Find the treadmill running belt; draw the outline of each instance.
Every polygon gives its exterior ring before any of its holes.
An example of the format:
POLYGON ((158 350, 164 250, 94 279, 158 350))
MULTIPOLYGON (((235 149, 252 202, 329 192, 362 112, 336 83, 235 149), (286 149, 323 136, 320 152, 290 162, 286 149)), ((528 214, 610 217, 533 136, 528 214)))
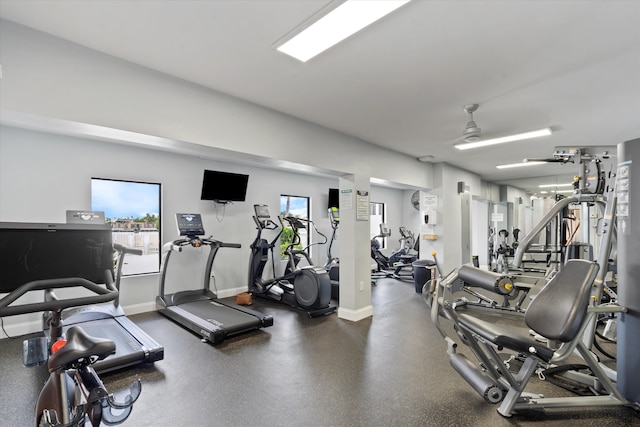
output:
POLYGON ((227 334, 231 334, 253 328, 257 325, 262 324, 259 318, 232 308, 215 301, 206 301, 202 300, 180 304, 179 307, 217 326, 226 330, 227 334))

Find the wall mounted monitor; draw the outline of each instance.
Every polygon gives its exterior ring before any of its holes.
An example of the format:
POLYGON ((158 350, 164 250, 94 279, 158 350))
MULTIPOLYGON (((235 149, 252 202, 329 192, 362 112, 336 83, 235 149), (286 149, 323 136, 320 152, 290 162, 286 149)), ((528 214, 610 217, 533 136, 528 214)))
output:
POLYGON ((339 208, 339 189, 334 188, 330 188, 329 190, 328 199, 328 209, 335 208, 339 208))
POLYGON ((201 200, 212 200, 219 203, 224 203, 245 201, 249 175, 208 170, 204 171, 201 195, 201 200))

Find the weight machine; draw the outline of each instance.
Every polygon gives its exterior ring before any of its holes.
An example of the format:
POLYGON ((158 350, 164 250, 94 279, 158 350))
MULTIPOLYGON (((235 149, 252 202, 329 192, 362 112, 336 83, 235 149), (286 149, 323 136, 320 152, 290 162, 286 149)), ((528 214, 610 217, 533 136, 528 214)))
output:
POLYGON ((552 162, 579 162, 580 174, 575 178, 573 195, 559 201, 537 226, 524 238, 515 252, 513 267, 519 268, 528 245, 562 209, 573 203, 588 203, 600 207, 602 214, 599 229, 601 238, 597 260, 565 259, 528 306, 523 319, 522 332, 515 331, 512 325, 506 326, 483 320, 478 314, 466 309, 467 304, 453 296, 462 283, 499 294, 506 294, 513 285, 513 278, 465 265, 423 290, 423 296, 430 307, 432 320, 447 342, 451 365, 487 402, 500 405, 497 412, 506 417, 523 410, 542 410, 554 408, 580 408, 598 406, 628 406, 640 410, 640 385, 634 379, 640 345, 636 330, 640 327, 640 289, 633 277, 640 275, 640 262, 637 257, 640 247, 637 231, 630 228, 633 214, 640 221, 640 203, 629 190, 634 184, 640 186, 640 173, 633 174, 633 157, 640 161, 640 139, 619 144, 617 171, 613 165, 614 147, 556 148, 552 162), (591 372, 564 371, 571 380, 588 384, 593 395, 558 398, 550 398, 524 391, 533 375, 554 368, 574 354, 579 355, 591 372), (606 367, 591 350, 597 317, 603 314, 619 316, 617 371, 606 367), (602 301, 607 273, 618 269, 618 300, 602 301), (478 366, 458 350, 462 342, 478 360, 478 366), (523 364, 515 375, 510 370, 509 361, 520 360, 523 364), (443 320, 453 323, 455 334, 443 325, 443 320), (544 341, 539 341, 530 336, 532 332, 544 341), (611 170, 605 170, 608 162, 611 170))

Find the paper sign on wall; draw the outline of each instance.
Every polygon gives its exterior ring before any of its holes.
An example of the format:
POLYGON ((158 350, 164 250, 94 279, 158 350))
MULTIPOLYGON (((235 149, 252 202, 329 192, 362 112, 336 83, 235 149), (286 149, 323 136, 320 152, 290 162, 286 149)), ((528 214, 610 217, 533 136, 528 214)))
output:
POLYGON ((339 202, 340 210, 352 210, 353 208, 353 190, 351 189, 343 189, 341 190, 340 191, 340 200, 339 202))
POLYGON ((434 209, 437 208, 437 196, 431 195, 425 195, 423 198, 423 204, 422 208, 425 210, 432 208, 434 209))
POLYGON ((367 191, 357 190, 356 195, 356 220, 361 221, 365 221, 369 220, 370 211, 369 192, 367 191))

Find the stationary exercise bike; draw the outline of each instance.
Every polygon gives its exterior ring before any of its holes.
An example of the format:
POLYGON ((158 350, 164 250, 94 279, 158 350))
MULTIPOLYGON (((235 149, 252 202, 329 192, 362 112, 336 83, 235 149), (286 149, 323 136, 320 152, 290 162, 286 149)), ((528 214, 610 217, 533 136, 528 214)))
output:
POLYGON ((279 277, 275 275, 275 265, 274 248, 284 229, 283 220, 279 217, 280 226, 271 220, 268 205, 254 205, 255 214, 253 218, 258 230, 257 236, 251 245, 251 253, 249 267, 249 276, 248 290, 255 296, 283 303, 301 310, 313 317, 333 313, 337 307, 330 305, 331 295, 331 285, 328 273, 324 268, 311 265, 300 268, 298 264, 301 256, 310 261, 306 252, 294 249, 295 241, 300 238, 296 231, 299 226, 294 219, 288 219, 294 232, 294 242, 288 246, 286 252, 289 258, 285 273, 279 277), (263 278, 264 269, 269 259, 271 253, 272 267, 275 277, 268 279, 263 278), (274 239, 269 242, 262 237, 263 230, 278 231, 274 239))
MULTIPOLYGON (((0 299, 0 317, 42 312, 48 312, 49 340, 25 341, 23 347, 26 356, 37 350, 36 342, 43 345, 46 358, 38 363, 47 363, 50 375, 37 400, 35 423, 39 427, 70 426, 84 426, 87 421, 96 427, 102 422, 108 425, 120 424, 128 417, 141 391, 141 382, 137 380, 123 393, 109 394, 92 366, 96 362, 116 353, 116 346, 113 341, 90 336, 77 324, 63 330, 63 311, 68 308, 110 302, 118 297, 118 291, 114 284, 112 256, 111 229, 107 226, 69 226, 65 224, 50 224, 0 223, 0 252, 5 264, 1 292, 8 294, 0 299), (46 299, 42 302, 14 304, 21 297, 32 291, 47 291, 65 288, 83 288, 92 293, 87 296, 58 299, 46 299), (70 273, 92 278, 69 277, 70 273)), ((25 362, 31 359, 24 357, 25 362)))
POLYGON ((120 424, 130 415, 134 403, 141 393, 141 382, 137 380, 119 397, 109 393, 91 365, 116 352, 114 341, 88 336, 80 326, 73 326, 67 329, 64 339, 62 335, 62 311, 67 308, 89 304, 102 303, 112 300, 119 295, 112 282, 108 282, 106 289, 85 279, 77 278, 65 278, 34 281, 21 286, 0 300, 0 317, 51 310, 50 334, 52 338, 51 353, 47 364, 50 375, 39 395, 36 406, 36 425, 43 427, 68 426, 84 426, 87 420, 93 427, 98 426, 103 422, 108 425, 120 424), (64 300, 8 306, 13 302, 30 291, 74 287, 79 286, 94 292, 96 295, 64 300))

